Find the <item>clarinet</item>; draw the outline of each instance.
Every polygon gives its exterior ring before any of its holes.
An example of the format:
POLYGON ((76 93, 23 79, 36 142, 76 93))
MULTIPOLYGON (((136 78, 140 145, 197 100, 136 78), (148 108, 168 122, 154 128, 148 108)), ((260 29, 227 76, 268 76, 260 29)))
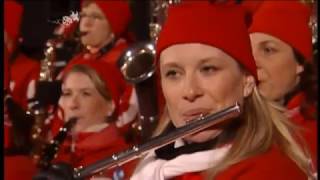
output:
POLYGON ((76 123, 78 119, 75 117, 71 118, 70 117, 69 121, 64 124, 63 127, 60 128, 58 133, 50 142, 50 143, 45 146, 43 151, 42 151, 40 159, 38 163, 38 167, 45 169, 49 167, 51 164, 51 162, 55 157, 58 151, 61 144, 63 143, 71 129, 73 128, 76 123))
POLYGON ((110 157, 100 160, 92 164, 85 167, 74 168, 73 178, 78 180, 90 176, 103 170, 108 169, 119 166, 125 163, 138 158, 153 150, 160 148, 175 141, 176 140, 182 138, 200 131, 218 124, 223 122, 232 118, 238 117, 240 114, 240 105, 236 102, 235 105, 231 106, 216 113, 205 116, 201 115, 200 117, 190 121, 188 121, 188 124, 182 127, 176 129, 172 131, 167 134, 157 136, 151 139, 146 143, 139 145, 133 147, 125 151, 115 154, 110 157))

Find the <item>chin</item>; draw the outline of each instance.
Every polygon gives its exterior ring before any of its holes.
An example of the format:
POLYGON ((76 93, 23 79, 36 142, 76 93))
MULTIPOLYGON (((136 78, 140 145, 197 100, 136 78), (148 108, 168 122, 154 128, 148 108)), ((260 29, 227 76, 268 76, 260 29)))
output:
POLYGON ((187 141, 196 143, 200 143, 208 141, 213 139, 217 137, 222 131, 223 130, 205 130, 207 131, 202 131, 188 136, 184 138, 187 141))
POLYGON ((96 43, 90 38, 82 38, 81 41, 83 45, 88 46, 94 46, 96 43))

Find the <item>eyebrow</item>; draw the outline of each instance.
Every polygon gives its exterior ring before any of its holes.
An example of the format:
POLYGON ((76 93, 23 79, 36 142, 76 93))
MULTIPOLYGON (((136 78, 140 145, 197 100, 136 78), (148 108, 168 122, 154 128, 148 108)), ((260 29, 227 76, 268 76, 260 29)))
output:
MULTIPOLYGON (((92 90, 95 88, 80 88, 79 90, 81 91, 92 90)), ((62 87, 62 90, 71 90, 71 88, 66 88, 62 87)))
MULTIPOLYGON (((209 56, 207 57, 201 58, 197 64, 197 65, 205 63, 213 59, 217 60, 219 59, 213 56, 209 56)), ((174 67, 178 68, 180 67, 178 63, 174 62, 169 62, 165 64, 164 63, 163 67, 174 67)))
POLYGON ((266 40, 259 42, 259 44, 264 45, 271 43, 272 43, 276 45, 277 45, 277 42, 273 40, 266 40))
POLYGON ((202 58, 199 60, 199 64, 205 63, 213 59, 217 59, 215 60, 219 59, 213 56, 209 56, 209 57, 202 58))

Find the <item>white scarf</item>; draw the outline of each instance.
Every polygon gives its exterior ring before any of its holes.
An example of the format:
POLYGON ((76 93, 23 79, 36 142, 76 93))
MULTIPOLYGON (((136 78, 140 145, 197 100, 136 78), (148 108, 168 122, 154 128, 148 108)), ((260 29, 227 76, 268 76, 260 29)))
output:
POLYGON ((231 143, 222 147, 211 150, 204 151, 181 155, 169 161, 161 159, 157 159, 154 151, 150 152, 141 163, 138 167, 135 172, 129 180, 139 180, 143 179, 150 180, 164 180, 172 178, 186 173, 202 171, 213 167, 219 162, 221 161, 231 147, 231 143))

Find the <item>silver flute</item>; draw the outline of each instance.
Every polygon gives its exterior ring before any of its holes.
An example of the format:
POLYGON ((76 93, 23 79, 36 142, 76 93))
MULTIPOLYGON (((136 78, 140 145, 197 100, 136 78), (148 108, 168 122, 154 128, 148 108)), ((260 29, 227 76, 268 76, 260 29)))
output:
POLYGON ((134 146, 122 152, 115 154, 110 157, 105 158, 85 167, 75 168, 73 175, 74 179, 82 179, 86 177, 90 176, 105 169, 109 169, 114 167, 119 166, 125 163, 138 158, 153 150, 160 148, 177 140, 205 129, 229 119, 236 117, 240 115, 240 105, 236 102, 235 105, 231 106, 220 111, 215 113, 204 116, 201 115, 200 117, 190 121, 190 123, 182 127, 176 129, 166 134, 160 135, 155 137, 151 139, 147 142, 143 144, 134 146))

